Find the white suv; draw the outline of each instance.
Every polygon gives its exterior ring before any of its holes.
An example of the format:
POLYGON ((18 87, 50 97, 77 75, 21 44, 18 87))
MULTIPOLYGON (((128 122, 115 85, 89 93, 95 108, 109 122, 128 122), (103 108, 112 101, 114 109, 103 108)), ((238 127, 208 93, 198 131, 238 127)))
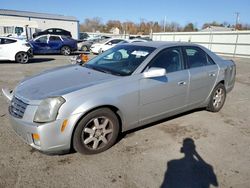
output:
POLYGON ((6 37, 0 37, 0 60, 6 60, 15 61, 19 63, 27 63, 32 55, 32 50, 30 45, 24 40, 14 38, 6 37))

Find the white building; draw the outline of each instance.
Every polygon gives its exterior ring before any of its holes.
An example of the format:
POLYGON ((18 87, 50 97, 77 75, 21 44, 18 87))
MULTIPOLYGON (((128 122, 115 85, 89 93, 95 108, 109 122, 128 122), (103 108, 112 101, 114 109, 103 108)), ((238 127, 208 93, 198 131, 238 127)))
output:
POLYGON ((114 34, 115 35, 119 35, 120 33, 120 29, 116 27, 112 27, 114 28, 111 28, 110 33, 114 34))
POLYGON ((236 29, 222 26, 209 26, 201 30, 203 32, 210 32, 213 31, 211 32, 222 31, 233 31, 236 29))
POLYGON ((9 33, 19 33, 26 32, 27 30, 28 36, 32 36, 33 33, 39 30, 44 30, 50 28, 60 28, 71 32, 73 38, 78 39, 79 29, 79 22, 75 17, 71 16, 58 15, 54 14, 40 13, 24 11, 8 10, 4 9, 0 9, 0 35, 6 35, 9 33))

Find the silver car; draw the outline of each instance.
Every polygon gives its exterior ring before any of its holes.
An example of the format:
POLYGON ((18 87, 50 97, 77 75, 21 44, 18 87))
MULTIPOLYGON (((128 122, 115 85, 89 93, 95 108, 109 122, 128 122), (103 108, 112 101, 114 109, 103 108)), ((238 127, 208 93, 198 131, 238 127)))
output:
POLYGON ((9 111, 11 123, 15 131, 27 143, 38 150, 55 153, 67 150, 73 147, 76 151, 86 154, 94 154, 109 149, 116 141, 119 133, 196 108, 203 107, 212 112, 218 112, 222 107, 226 98, 226 93, 232 90, 235 82, 236 67, 234 61, 224 60, 202 46, 186 43, 148 42, 143 43, 123 44, 115 47, 92 59, 84 65, 72 65, 50 70, 24 80, 13 90, 3 89, 3 93, 10 101, 9 111))

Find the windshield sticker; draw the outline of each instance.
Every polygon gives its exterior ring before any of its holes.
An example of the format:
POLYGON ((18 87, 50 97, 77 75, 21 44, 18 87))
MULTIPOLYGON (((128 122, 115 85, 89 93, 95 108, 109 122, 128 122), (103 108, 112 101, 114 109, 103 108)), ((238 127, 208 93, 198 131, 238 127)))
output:
POLYGON ((148 55, 149 53, 145 51, 134 51, 130 54, 135 55, 138 57, 142 57, 140 56, 144 57, 148 55))

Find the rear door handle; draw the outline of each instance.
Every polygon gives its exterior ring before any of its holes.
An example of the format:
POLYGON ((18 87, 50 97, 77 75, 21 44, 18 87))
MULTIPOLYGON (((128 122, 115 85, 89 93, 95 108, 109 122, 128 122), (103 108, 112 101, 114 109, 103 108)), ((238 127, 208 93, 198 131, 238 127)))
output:
POLYGON ((208 75, 211 77, 215 77, 217 75, 213 72, 210 72, 208 75))
POLYGON ((181 86, 186 85, 186 82, 185 81, 181 81, 177 83, 179 84, 177 85, 181 86))

